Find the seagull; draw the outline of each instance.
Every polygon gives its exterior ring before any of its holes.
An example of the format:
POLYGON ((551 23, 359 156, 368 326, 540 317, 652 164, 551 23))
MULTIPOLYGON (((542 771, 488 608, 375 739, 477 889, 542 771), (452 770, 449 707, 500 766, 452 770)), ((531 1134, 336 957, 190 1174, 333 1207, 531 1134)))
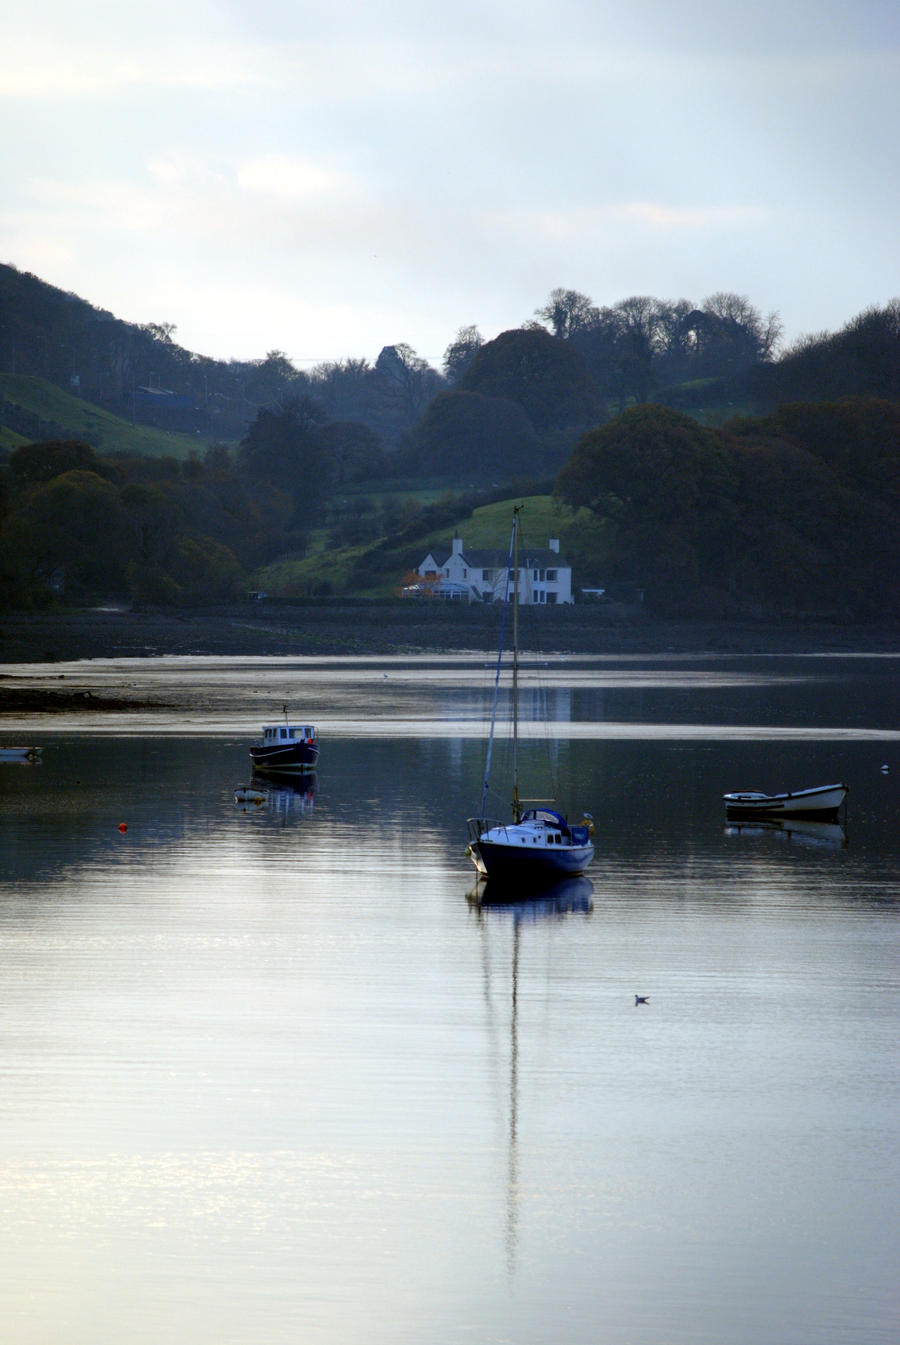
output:
POLYGON ((642 996, 635 994, 635 1006, 647 1004, 649 1000, 649 996, 642 996))

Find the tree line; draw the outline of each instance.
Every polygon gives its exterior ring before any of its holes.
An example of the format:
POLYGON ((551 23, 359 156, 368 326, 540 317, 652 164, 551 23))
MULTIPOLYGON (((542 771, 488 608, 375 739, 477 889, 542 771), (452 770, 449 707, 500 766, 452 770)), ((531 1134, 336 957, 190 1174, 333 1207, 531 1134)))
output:
POLYGON ((139 601, 190 602, 230 597, 245 589, 253 570, 283 556, 303 557, 315 530, 319 548, 379 544, 388 564, 392 536, 413 539, 427 512, 411 497, 427 483, 456 501, 495 498, 524 488, 591 506, 592 523, 569 541, 584 577, 601 585, 611 579, 640 586, 661 610, 694 604, 798 610, 803 600, 857 614, 894 609, 892 580, 873 589, 871 573, 896 575, 897 408, 900 404, 900 300, 860 314, 836 334, 822 333, 779 353, 780 323, 739 296, 718 292, 699 304, 636 296, 604 309, 576 291, 559 289, 522 325, 486 342, 474 326, 460 328, 437 372, 406 345, 386 347, 375 363, 347 359, 300 372, 281 351, 242 365, 203 361, 176 346, 170 323, 134 328, 11 268, 0 267, 0 358, 43 358, 61 379, 83 353, 73 336, 80 330, 98 368, 126 388, 151 359, 157 381, 204 392, 207 403, 231 388, 235 433, 186 461, 104 457, 101 447, 49 436, 14 451, 0 470, 0 577, 10 601, 40 601, 52 593, 122 592, 139 601))
MULTIPOLYGON (((582 434, 569 460, 546 486, 570 513, 559 529, 581 585, 641 590, 648 610, 663 615, 825 616, 844 621, 900 618, 900 403, 885 399, 846 399, 832 403, 791 403, 764 417, 736 418, 722 426, 705 426, 681 412, 648 402, 582 434)), ((510 486, 450 494, 428 507, 399 495, 345 495, 347 482, 386 468, 371 444, 308 405, 294 404, 279 412, 262 412, 234 454, 222 445, 182 462, 163 458, 104 458, 83 442, 63 441, 24 445, 13 452, 0 472, 0 585, 9 606, 123 595, 135 602, 172 605, 230 601, 247 592, 255 570, 285 556, 303 557, 314 527, 326 552, 351 543, 364 547, 352 575, 362 588, 374 570, 399 576, 419 561, 423 538, 436 526, 461 527, 474 506, 508 494, 510 486)))
POLYGON ((652 404, 631 408, 612 422, 585 435, 556 481, 556 496, 573 509, 587 505, 596 524, 576 561, 597 579, 640 586, 652 611, 668 613, 798 616, 820 615, 845 621, 900 617, 900 403, 879 399, 848 399, 835 403, 792 403, 763 418, 737 418, 722 427, 706 427, 682 413, 652 404))
MULTIPOLYGON (((745 296, 720 290, 701 300, 634 295, 604 307, 577 290, 558 288, 518 326, 496 338, 509 348, 504 352, 471 325, 461 327, 446 348, 440 369, 433 368, 407 344, 386 345, 374 362, 350 356, 299 370, 285 353, 275 348, 256 360, 215 360, 186 350, 176 342, 177 328, 170 322, 130 324, 11 266, 0 266, 0 370, 45 378, 120 415, 165 428, 197 431, 214 440, 239 441, 261 410, 274 411, 307 396, 319 404, 328 420, 365 424, 387 453, 434 455, 435 426, 419 427, 435 397, 464 392, 511 402, 526 412, 532 433, 555 450, 562 432, 613 417, 629 406, 651 400, 696 413, 712 406, 749 405, 757 411, 773 408, 779 401, 844 396, 898 396, 900 388, 896 350, 900 300, 857 316, 839 333, 810 335, 782 351, 779 314, 764 314, 745 296), (515 378, 514 360, 527 364, 515 378), (561 371, 566 381, 565 393, 558 391, 561 371)), ((502 407, 460 403, 470 423, 478 405, 505 436, 514 428, 502 407)))

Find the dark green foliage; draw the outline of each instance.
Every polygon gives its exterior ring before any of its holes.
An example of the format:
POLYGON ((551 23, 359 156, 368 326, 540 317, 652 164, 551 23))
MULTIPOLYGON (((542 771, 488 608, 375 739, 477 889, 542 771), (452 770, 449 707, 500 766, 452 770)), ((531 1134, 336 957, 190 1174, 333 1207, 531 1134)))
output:
POLYGON ((849 398, 841 402, 792 403, 781 406, 777 412, 758 423, 757 430, 750 422, 750 433, 762 431, 768 435, 782 437, 804 448, 831 466, 849 483, 871 493, 896 507, 900 507, 900 403, 881 399, 849 398))
POLYGON ((446 349, 443 362, 444 373, 450 386, 457 384, 484 343, 484 339, 474 324, 459 329, 454 340, 446 349))
POLYGON ((479 349, 459 383, 459 390, 519 403, 537 431, 565 427, 585 427, 595 422, 598 415, 598 406, 595 388, 580 356, 570 345, 539 328, 507 331, 479 349))
POLYGON ((3 531, 2 543, 8 569, 18 572, 33 583, 67 587, 69 591, 118 591, 124 586, 124 570, 134 551, 134 532, 116 486, 92 471, 72 470, 30 490, 22 505, 8 516, 3 531))
POLYGON ((9 455, 9 469, 15 481, 22 484, 35 484, 44 483, 68 471, 77 470, 91 471, 101 475, 110 475, 110 470, 106 464, 102 464, 89 444, 75 440, 32 443, 20 446, 9 455))
POLYGON ((309 397, 290 402, 283 410, 260 412, 241 444, 238 459, 240 469, 249 482, 263 482, 290 495, 293 502, 294 526, 302 526, 316 522, 330 485, 331 467, 321 430, 326 415, 320 405, 309 397))
POLYGON ((582 439, 556 484, 557 495, 572 506, 586 502, 606 529, 602 536, 604 555, 593 562, 611 580, 628 580, 645 590, 650 607, 671 613, 729 609, 795 614, 810 610, 847 617, 900 616, 900 499, 896 490, 900 465, 900 407, 871 401, 814 407, 792 406, 765 420, 736 422, 722 429, 706 429, 684 415, 656 406, 637 407, 582 439))
POLYGON ((632 408, 610 424, 585 436, 557 480, 556 494, 572 507, 585 504, 615 527, 614 562, 618 576, 648 588, 658 601, 671 600, 675 593, 700 584, 705 568, 713 564, 733 528, 737 479, 735 464, 718 433, 703 428, 690 418, 653 404, 632 408))
POLYGON ((750 386, 755 394, 773 404, 785 400, 833 400, 849 396, 900 399, 900 299, 894 299, 883 308, 870 308, 849 321, 839 333, 807 337, 796 343, 777 363, 753 370, 750 386))
POLYGON ((328 479, 332 487, 339 488, 352 484, 381 478, 387 473, 388 467, 387 455, 377 434, 365 424, 355 421, 332 421, 322 426, 320 433, 320 442, 326 459, 328 479))
POLYGON ((534 429, 522 406, 513 401, 472 392, 459 391, 439 394, 430 404, 413 437, 408 468, 425 476, 452 475, 455 480, 490 481, 499 477, 503 480, 540 469, 540 449, 534 429))

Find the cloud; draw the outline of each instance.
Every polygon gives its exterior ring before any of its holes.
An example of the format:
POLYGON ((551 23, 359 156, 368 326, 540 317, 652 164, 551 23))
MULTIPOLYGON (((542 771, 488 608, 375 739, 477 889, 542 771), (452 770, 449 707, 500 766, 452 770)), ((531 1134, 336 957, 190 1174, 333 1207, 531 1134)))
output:
POLYGON ((510 232, 535 235, 554 243, 576 242, 593 236, 610 226, 636 227, 651 232, 666 234, 719 231, 725 228, 743 227, 754 228, 768 221, 771 213, 760 207, 739 205, 683 207, 648 201, 636 201, 577 207, 566 210, 532 210, 514 214, 498 213, 493 216, 494 225, 510 232))
POLYGON ((351 184, 345 175, 308 157, 294 154, 273 152, 246 160, 237 168, 236 181, 240 190, 292 199, 306 199, 330 195, 348 189, 351 184))

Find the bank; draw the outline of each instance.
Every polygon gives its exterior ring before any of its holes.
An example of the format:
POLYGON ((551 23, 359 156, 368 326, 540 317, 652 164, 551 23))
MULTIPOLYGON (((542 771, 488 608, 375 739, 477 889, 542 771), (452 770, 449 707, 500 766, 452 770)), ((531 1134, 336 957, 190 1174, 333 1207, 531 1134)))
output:
MULTIPOLYGON (((457 650, 488 651, 496 648, 499 614, 497 607, 463 607, 433 603, 323 601, 290 606, 258 604, 188 610, 96 608, 0 614, 0 664, 67 661, 81 659, 198 655, 235 656, 330 656, 397 655, 457 650)), ((859 624, 811 620, 655 619, 641 609, 585 605, 523 612, 521 643, 524 650, 578 654, 622 654, 900 652, 900 624, 894 622, 859 624)))

